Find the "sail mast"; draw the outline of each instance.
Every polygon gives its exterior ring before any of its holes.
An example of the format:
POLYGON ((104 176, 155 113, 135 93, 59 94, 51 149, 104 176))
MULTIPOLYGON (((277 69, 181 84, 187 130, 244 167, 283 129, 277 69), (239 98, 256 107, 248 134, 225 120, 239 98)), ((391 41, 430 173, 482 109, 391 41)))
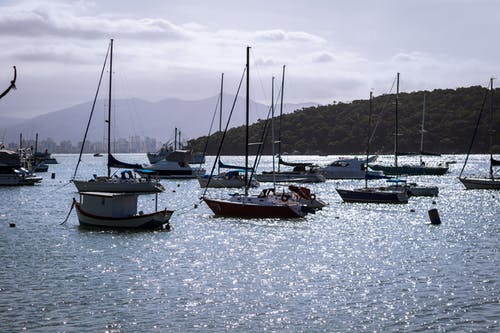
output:
POLYGON ((396 93, 395 112, 395 140, 395 147, 394 145, 395 153, 395 167, 397 171, 398 165, 398 157, 397 159, 398 153, 398 105, 399 85, 399 80, 400 74, 398 71, 397 76, 397 86, 396 93))
POLYGON ((250 48, 251 47, 247 46, 246 55, 246 110, 246 120, 245 143, 245 196, 248 196, 248 164, 249 144, 249 88, 250 79, 249 81, 250 74, 249 63, 250 52, 250 48))
MULTIPOLYGON (((278 141, 278 152, 279 162, 281 159, 281 135, 282 117, 283 109, 284 91, 284 87, 285 69, 286 65, 283 65, 282 73, 281 92, 280 112, 279 124, 278 141)), ((280 163, 278 163, 278 172, 280 172, 280 163)))
POLYGON ((109 80, 108 102, 108 117, 107 121, 108 129, 108 140, 107 144, 108 152, 107 175, 109 178, 111 175, 111 170, 109 162, 110 161, 111 149, 111 141, 110 137, 111 133, 111 107, 112 85, 112 70, 113 48, 113 39, 111 39, 110 42, 110 59, 109 80))
POLYGON ((272 163, 273 183, 273 188, 276 188, 276 184, 275 163, 275 141, 274 120, 274 110, 275 112, 274 103, 274 84, 275 78, 273 75, 272 80, 271 103, 271 133, 272 139, 271 137, 272 146, 271 144, 272 150, 272 163))
POLYGON ((174 151, 177 150, 177 129, 175 126, 174 133, 174 151))
POLYGON ((372 107, 372 103, 373 93, 374 92, 370 91, 369 110, 368 128, 367 139, 366 161, 365 170, 365 188, 367 188, 368 178, 368 170, 369 156, 371 137, 371 125, 372 107))
MULTIPOLYGON (((222 73, 221 76, 221 82, 220 95, 219 114, 219 132, 222 133, 222 113, 223 91, 224 73, 222 73)), ((220 176, 220 165, 218 162, 218 173, 220 176)))
POLYGON ((422 158, 423 150, 424 130, 425 115, 426 101, 426 95, 424 91, 423 98, 423 109, 422 114, 421 131, 420 150, 420 164, 421 166, 423 161, 422 158))
POLYGON ((493 181, 494 176, 493 171, 493 121, 493 78, 490 78, 490 111, 489 132, 489 140, 490 160, 490 167, 489 174, 490 172, 490 177, 493 181))

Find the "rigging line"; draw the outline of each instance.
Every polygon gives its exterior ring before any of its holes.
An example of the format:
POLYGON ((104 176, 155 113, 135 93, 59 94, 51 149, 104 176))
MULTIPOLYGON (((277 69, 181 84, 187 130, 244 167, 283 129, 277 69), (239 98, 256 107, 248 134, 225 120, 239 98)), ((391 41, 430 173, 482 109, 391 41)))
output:
MULTIPOLYGON (((267 100, 267 96, 266 91, 263 80, 262 79, 262 75, 259 70, 260 68, 260 66, 254 62, 253 64, 253 68, 256 68, 257 76, 259 80, 261 90, 264 97, 264 100, 267 100)), ((254 54, 253 49, 249 49, 252 54, 252 59, 256 58, 255 57, 254 54)))
MULTIPOLYGON (((262 153, 264 148, 264 143, 267 138, 268 130, 269 119, 272 115, 273 105, 275 106, 280 98, 281 94, 281 88, 280 90, 277 97, 276 98, 276 102, 272 100, 271 106, 269 107, 267 116, 260 142, 261 142, 258 149, 250 177, 249 184, 250 184, 254 174, 255 173, 258 166, 262 157, 262 153)), ((274 154, 273 156, 273 160, 275 158, 274 154)), ((274 145, 274 141, 272 144, 274 145)))
POLYGON ((79 158, 72 178, 73 180, 76 176, 79 165, 81 161, 82 156, 86 140, 90 125, 98 96, 100 87, 104 73, 107 61, 108 56, 110 52, 111 46, 111 44, 109 44, 107 52, 104 61, 99 80, 98 85, 93 102, 91 110, 90 115, 85 132, 82 144, 79 155, 79 158))
POLYGON ((70 184, 72 183, 71 180, 69 181, 68 182, 63 184, 64 185, 59 186, 49 192, 52 193, 53 193, 58 191, 70 184))
POLYGON ((470 153, 472 149, 478 129, 480 122, 489 91, 487 90, 486 90, 482 103, 480 111, 477 119, 476 124, 471 141, 469 146, 467 155, 461 170, 459 177, 460 179, 462 176, 462 174, 468 161, 470 153))
MULTIPOLYGON (((369 143, 371 143, 374 137, 379 124, 383 118, 382 116, 384 115, 385 111, 387 106, 391 100, 390 98, 387 98, 381 110, 376 123, 371 134, 369 139, 369 143)), ((388 93, 389 94, 391 94, 393 90, 397 80, 397 75, 394 79, 394 80, 388 93)))
POLYGON ((61 225, 65 224, 68 220, 71 213, 75 205, 75 201, 73 197, 73 199, 72 204, 68 213, 66 217, 60 225, 61 225))
MULTIPOLYGON (((271 105, 268 110, 268 112, 262 135, 260 142, 261 143, 258 150, 257 155, 254 165, 252 170, 256 170, 261 160, 264 143, 267 138, 267 128, 272 109, 271 105)), ((281 94, 281 89, 280 89, 276 98, 276 103, 273 105, 277 106, 277 102, 280 98, 281 94)), ((251 179, 252 178, 253 172, 256 172, 253 171, 251 175, 251 179)), ((274 101, 271 102, 274 103, 274 101)))
POLYGON ((220 156, 221 151, 224 140, 226 136, 227 131, 237 100, 246 72, 246 66, 242 74, 233 102, 223 134, 219 144, 218 150, 212 167, 207 185, 204 190, 201 198, 203 198, 205 195, 209 186, 215 167, 220 156))
MULTIPOLYGON (((213 114, 207 137, 207 140, 206 140, 203 152, 203 161, 205 158, 211 133, 215 119, 218 109, 220 101, 220 95, 219 95, 213 114)), ((201 163, 200 164, 201 166, 201 163)))

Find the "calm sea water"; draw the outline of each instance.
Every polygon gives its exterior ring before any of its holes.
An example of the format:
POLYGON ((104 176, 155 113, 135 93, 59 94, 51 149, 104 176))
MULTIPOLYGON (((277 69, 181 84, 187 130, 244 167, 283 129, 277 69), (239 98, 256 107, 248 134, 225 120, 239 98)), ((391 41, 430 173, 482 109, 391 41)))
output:
MULTIPOLYGON (((266 331, 289 332, 500 332, 499 247, 500 215, 500 193, 489 191, 465 191, 457 178, 464 156, 445 156, 444 160, 456 160, 449 174, 441 177, 416 177, 411 179, 423 184, 437 184, 441 190, 438 198, 411 198, 408 205, 345 204, 335 192, 335 187, 362 187, 363 181, 329 181, 309 186, 330 205, 316 214, 297 220, 214 218, 207 206, 199 201, 202 192, 196 180, 164 180, 167 191, 159 195, 159 207, 177 210, 171 220, 172 230, 155 232, 124 232, 80 229, 74 210, 66 224, 61 225, 76 194, 74 186, 68 183, 77 160, 77 155, 55 155, 60 164, 51 165, 41 184, 33 187, 0 188, 0 332, 189 332, 259 332, 266 331), (438 226, 429 225, 428 209, 438 208, 442 223, 438 226)), ((87 179, 94 173, 103 174, 105 159, 86 155, 78 175, 87 179)), ((487 170, 484 156, 472 156, 467 172, 487 170)), ((287 160, 312 160, 324 165, 335 157, 299 156, 287 160)), ((141 210, 154 210, 154 195, 141 198, 141 210)), ((120 155, 128 161, 147 162, 143 155, 120 155)), ((270 169, 270 158, 264 158, 261 169, 270 169)), ((223 195, 228 190, 209 191, 211 196, 223 195)), ((237 163, 243 159, 228 157, 224 162, 237 163)))

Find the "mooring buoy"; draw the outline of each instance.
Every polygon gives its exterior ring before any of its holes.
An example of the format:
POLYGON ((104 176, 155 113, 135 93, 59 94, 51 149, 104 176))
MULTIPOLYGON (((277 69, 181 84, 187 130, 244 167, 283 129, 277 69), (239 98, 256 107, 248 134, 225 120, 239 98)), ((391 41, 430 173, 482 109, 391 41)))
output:
POLYGON ((434 225, 438 225, 442 223, 441 222, 438 211, 437 209, 432 209, 428 211, 429 216, 430 220, 430 223, 434 225))

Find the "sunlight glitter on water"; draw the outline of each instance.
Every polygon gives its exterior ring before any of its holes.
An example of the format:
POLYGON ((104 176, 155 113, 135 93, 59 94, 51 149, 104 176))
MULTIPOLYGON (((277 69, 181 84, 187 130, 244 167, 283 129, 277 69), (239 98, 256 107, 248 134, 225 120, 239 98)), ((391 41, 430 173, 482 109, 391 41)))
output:
MULTIPOLYGON (((343 204, 334 189, 338 186, 351 188, 364 186, 364 181, 332 181, 311 185, 312 189, 330 204, 322 211, 298 220, 216 218, 199 198, 202 193, 195 180, 165 180, 166 193, 160 194, 158 208, 174 209, 171 232, 127 232, 87 230, 79 228, 74 212, 65 225, 59 225, 65 217, 75 194, 73 184, 65 185, 73 171, 75 155, 58 156, 61 164, 55 165, 56 179, 44 179, 40 186, 0 189, 0 202, 9 204, 0 206, 0 255, 4 268, 0 273, 0 331, 32 330, 39 331, 185 331, 200 330, 218 332, 222 330, 243 331, 445 331, 492 330, 498 326, 499 308, 498 277, 494 268, 498 266, 499 196, 488 191, 465 191, 457 178, 460 166, 454 164, 450 174, 440 177, 414 177, 415 182, 439 185, 440 195, 436 198, 413 198, 407 205, 343 204), (443 223, 438 226, 428 225, 428 209, 437 208, 443 223), (16 228, 8 228, 8 222, 16 222, 16 228)), ((140 210, 154 210, 154 196, 146 196, 140 200, 140 210)), ((89 176, 101 167, 89 157, 82 172, 89 176)), ((479 158, 474 156, 471 164, 483 168, 479 158)), ((324 164, 334 157, 313 157, 324 164)), ((138 162, 144 156, 130 155, 138 162)))

